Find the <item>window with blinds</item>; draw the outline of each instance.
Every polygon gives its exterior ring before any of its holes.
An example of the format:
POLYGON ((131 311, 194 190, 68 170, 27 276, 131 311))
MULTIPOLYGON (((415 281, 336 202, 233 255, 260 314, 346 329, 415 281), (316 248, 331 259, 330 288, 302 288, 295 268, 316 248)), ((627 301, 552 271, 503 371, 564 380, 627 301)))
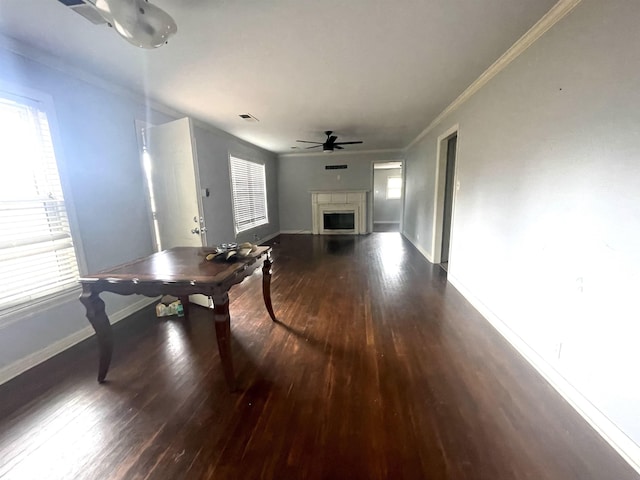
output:
POLYGON ((0 92, 0 166, 4 179, 0 194, 0 312, 68 289, 77 285, 78 267, 60 181, 46 112, 39 102, 21 97, 9 97, 0 92))
POLYGON ((230 166, 232 190, 232 195, 235 230, 237 233, 268 223, 268 217, 265 172, 264 165, 259 164, 234 157, 230 157, 230 166))

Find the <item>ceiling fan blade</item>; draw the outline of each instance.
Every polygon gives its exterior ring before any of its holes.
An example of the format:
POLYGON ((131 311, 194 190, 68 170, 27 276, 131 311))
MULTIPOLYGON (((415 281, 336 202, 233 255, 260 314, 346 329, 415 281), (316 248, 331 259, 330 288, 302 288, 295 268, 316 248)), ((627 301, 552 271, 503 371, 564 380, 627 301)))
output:
POLYGON ((306 141, 302 140, 295 140, 298 142, 305 143, 309 143, 322 145, 323 142, 306 141))
POLYGON ((352 141, 348 142, 338 142, 333 145, 340 145, 357 144, 361 144, 364 142, 362 141, 352 141))
POLYGON ((336 144, 335 145, 334 143, 333 148, 338 149, 344 149, 344 148, 336 144))
POLYGON ((306 149, 310 149, 317 148, 322 146, 322 144, 318 144, 320 145, 309 146, 311 147, 306 147, 306 149))
POLYGON ((336 141, 338 137, 333 135, 328 137, 327 143, 335 143, 335 139, 336 141))

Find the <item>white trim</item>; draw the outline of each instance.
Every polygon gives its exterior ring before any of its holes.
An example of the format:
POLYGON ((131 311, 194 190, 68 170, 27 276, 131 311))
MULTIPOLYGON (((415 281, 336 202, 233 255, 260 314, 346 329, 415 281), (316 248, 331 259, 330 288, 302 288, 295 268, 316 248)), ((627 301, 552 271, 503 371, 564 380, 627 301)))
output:
POLYGON ((401 235, 405 237, 432 265, 434 263, 432 258, 429 252, 422 248, 416 240, 405 232, 401 232, 401 235))
POLYGON ((421 140, 431 131, 448 115, 458 108, 476 93, 494 77, 505 68, 525 51, 552 27, 573 10, 582 0, 559 0, 544 16, 519 39, 499 58, 486 70, 450 104, 403 150, 407 151, 421 140))
MULTIPOLYGON (((0 384, 5 383, 13 378, 73 346, 90 337, 96 333, 90 325, 87 326, 62 339, 57 341, 38 351, 32 353, 23 358, 0 369, 0 384)), ((146 297, 108 316, 113 325, 120 321, 147 306, 157 301, 157 298, 146 298, 146 297)))
POLYGON ((369 221, 368 223, 367 190, 311 190, 312 222, 313 234, 356 234, 356 235, 368 233, 369 221), (333 230, 325 229, 323 219, 325 213, 339 213, 342 212, 347 213, 352 212, 354 216, 354 228, 350 230, 333 230))
POLYGON ((60 340, 57 341, 44 348, 0 369, 0 384, 5 383, 32 368, 56 355, 88 338, 95 333, 91 326, 89 325, 60 340))
MULTIPOLYGON (((447 156, 448 150, 447 146, 449 138, 456 135, 458 138, 456 145, 456 161, 458 157, 459 135, 459 125, 455 124, 437 138, 436 166, 433 204, 432 247, 431 257, 434 263, 440 263, 441 259, 442 236, 443 232, 444 202, 446 179, 447 156)), ((452 203, 452 216, 450 238, 449 244, 451 245, 453 221, 456 193, 457 189, 454 188, 452 203)), ((458 162, 454 161, 455 167, 453 182, 457 186, 457 174, 458 162)))
POLYGON ((449 274, 448 279, 452 286, 462 294, 469 302, 525 359, 586 421, 615 450, 640 474, 640 446, 633 441, 574 387, 556 370, 507 325, 465 287, 456 277, 449 274))
POLYGON ((232 212, 235 238, 237 239, 239 234, 245 234, 261 226, 270 224, 269 217, 269 203, 267 183, 267 174, 266 161, 252 159, 252 155, 236 155, 232 150, 228 150, 228 157, 229 184, 231 195, 232 212), (263 220, 259 220, 253 217, 253 225, 240 230, 237 219, 236 204, 236 194, 234 186, 234 176, 232 164, 234 160, 238 162, 242 162, 255 165, 262 167, 263 188, 265 216, 263 220))
POLYGON ((203 246, 207 246, 207 231, 205 217, 203 197, 202 194, 202 186, 199 167, 199 158, 195 132, 194 120, 190 117, 185 117, 188 119, 189 131, 191 143, 192 157, 194 172, 194 177, 199 219, 201 219, 198 224, 198 228, 200 229, 200 238, 203 246))
POLYGON ((185 115, 171 108, 154 101, 150 100, 146 97, 128 88, 105 80, 99 76, 72 64, 61 60, 60 58, 36 48, 22 43, 10 37, 0 34, 0 48, 38 63, 73 77, 79 80, 108 91, 116 95, 121 96, 150 107, 153 109, 170 116, 183 116, 185 115))
MULTIPOLYGON (((459 107, 542 36, 546 32, 575 8, 582 0, 560 0, 546 14, 517 41, 457 98, 448 106, 407 146, 396 149, 364 150, 356 150, 333 153, 337 155, 348 155, 384 153, 393 153, 401 156, 423 138, 449 114, 459 107)), ((152 100, 140 93, 116 84, 106 81, 99 76, 88 72, 76 66, 62 61, 57 57, 36 48, 25 45, 10 37, 0 34, 0 47, 6 50, 51 68, 72 76, 80 80, 147 106, 156 111, 177 118, 184 117, 184 113, 152 100)), ((205 130, 218 134, 222 134, 240 141, 245 144, 280 157, 287 157, 330 156, 324 152, 312 153, 293 152, 289 153, 277 153, 235 136, 223 130, 217 128, 197 118, 193 118, 194 125, 205 130)))
MULTIPOLYGON (((400 218, 399 222, 388 222, 391 223, 399 223, 399 231, 402 232, 404 219, 405 205, 406 172, 405 164, 405 158, 398 158, 390 160, 371 160, 371 173, 370 177, 371 193, 369 201, 371 203, 367 213, 368 218, 366 219, 369 231, 373 232, 374 223, 382 223, 380 222, 374 222, 375 208, 374 210, 375 194, 375 177, 376 165, 398 162, 401 163, 399 167, 391 167, 388 169, 396 168, 400 168, 402 181, 400 204, 400 218)), ((386 168, 380 170, 386 170, 386 168)))
POLYGON ((400 223, 399 219, 398 221, 373 221, 374 225, 377 224, 398 224, 400 223))
POLYGON ((266 154, 277 155, 276 153, 218 128, 209 123, 151 99, 143 93, 139 92, 118 84, 107 81, 101 77, 71 63, 63 61, 58 57, 33 47, 24 44, 0 33, 0 48, 70 76, 78 80, 103 89, 113 94, 121 96, 156 112, 164 114, 174 119, 179 119, 188 115, 192 120, 193 125, 211 133, 236 140, 241 144, 258 149, 266 154))
POLYGON ((312 230, 282 230, 278 233, 281 234, 313 234, 312 230))
POLYGON ((143 182, 145 187, 145 203, 147 207, 147 213, 149 225, 149 228, 152 234, 152 251, 157 252, 159 243, 159 233, 156 228, 151 202, 151 190, 144 163, 144 151, 147 147, 143 130, 145 131, 149 128, 157 125, 135 118, 134 123, 138 145, 138 155, 140 167, 144 178, 143 182))
POLYGON ((382 170, 402 168, 402 164, 403 160, 396 160, 392 161, 373 161, 375 171, 376 170, 382 170))
POLYGON ((406 193, 406 186, 407 164, 406 159, 403 159, 402 164, 402 181, 401 210, 401 214, 399 230, 401 233, 404 232, 406 205, 407 198, 406 193))
POLYGON ((278 231, 274 233, 273 233, 261 238, 258 238, 256 241, 257 244, 261 244, 270 240, 278 236, 282 232, 278 231))
POLYGON ((363 150, 344 151, 329 153, 320 152, 316 153, 282 153, 278 154, 278 157, 315 157, 322 156, 330 159, 335 156, 357 155, 360 154, 366 155, 373 154, 395 154, 393 155, 402 157, 404 149, 402 148, 398 148, 396 149, 363 150))
MULTIPOLYGON (((65 212, 68 220, 78 273, 83 276, 88 271, 85 251, 71 187, 70 176, 63 147, 54 100, 52 95, 47 92, 2 79, 0 79, 0 93, 15 99, 25 99, 37 103, 37 108, 43 111, 46 116, 53 149, 54 158, 63 195, 65 212)), ((73 286, 65 290, 43 297, 39 297, 31 301, 6 310, 0 314, 0 329, 18 321, 26 316, 43 311, 54 306, 57 301, 66 302, 80 293, 80 289, 73 286)), ((0 33, 0 42, 4 37, 0 33)))

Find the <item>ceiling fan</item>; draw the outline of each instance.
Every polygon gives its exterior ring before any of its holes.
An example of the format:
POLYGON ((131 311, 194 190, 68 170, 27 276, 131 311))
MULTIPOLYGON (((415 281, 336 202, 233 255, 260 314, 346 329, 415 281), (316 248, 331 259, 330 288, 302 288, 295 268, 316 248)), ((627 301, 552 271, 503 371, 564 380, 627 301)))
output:
POLYGON ((146 0, 58 0, 58 1, 97 25, 106 23, 128 42, 138 47, 148 49, 157 48, 167 43, 168 39, 177 32, 177 26, 174 20, 168 13, 146 0))
POLYGON ((333 152, 335 148, 339 150, 344 149, 342 145, 358 144, 362 144, 364 142, 362 141, 336 142, 338 136, 332 135, 333 131, 325 131, 327 138, 325 142, 319 142, 300 140, 296 142, 316 144, 305 149, 311 149, 315 148, 322 147, 323 152, 333 152))

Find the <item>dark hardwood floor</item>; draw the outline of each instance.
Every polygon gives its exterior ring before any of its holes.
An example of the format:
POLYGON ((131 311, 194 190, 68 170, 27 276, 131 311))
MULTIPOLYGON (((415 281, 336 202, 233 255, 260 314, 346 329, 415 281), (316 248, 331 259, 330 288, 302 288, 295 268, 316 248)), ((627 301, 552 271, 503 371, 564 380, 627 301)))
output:
POLYGON ((273 301, 280 323, 273 323, 262 303, 260 270, 231 290, 232 346, 240 391, 229 394, 217 351, 213 321, 207 310, 193 306, 190 321, 156 318, 150 308, 115 325, 116 346, 107 384, 96 383, 97 349, 92 338, 0 386, 0 479, 510 479, 639 479, 636 474, 445 280, 445 271, 427 263, 401 235, 387 233, 356 237, 289 235, 274 240, 273 301))

